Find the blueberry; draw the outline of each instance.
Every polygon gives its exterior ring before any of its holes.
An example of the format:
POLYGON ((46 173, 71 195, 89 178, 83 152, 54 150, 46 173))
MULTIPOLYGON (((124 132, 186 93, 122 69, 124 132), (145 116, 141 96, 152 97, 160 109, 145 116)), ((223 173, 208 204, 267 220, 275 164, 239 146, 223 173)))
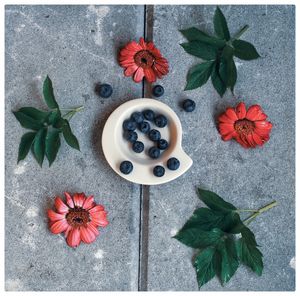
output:
POLYGON ((163 115, 159 115, 155 117, 154 121, 157 126, 161 128, 162 128, 166 126, 168 122, 167 118, 163 115))
POLYGON ((164 88, 160 85, 156 85, 152 90, 153 95, 156 97, 161 97, 164 93, 164 88))
POLYGON ((160 139, 157 143, 157 147, 161 150, 163 150, 167 149, 169 145, 167 141, 164 139, 160 139))
POLYGON ((111 96, 113 91, 112 87, 110 86, 112 85, 106 84, 101 84, 100 86, 99 84, 98 91, 100 96, 104 98, 107 98, 111 96))
POLYGON ((133 168, 133 164, 129 161, 123 161, 120 165, 120 170, 122 173, 127 175, 128 174, 132 172, 133 168))
POLYGON ((125 139, 132 143, 136 141, 138 137, 137 133, 133 131, 125 131, 124 135, 125 139))
POLYGON ((169 159, 168 159, 167 163, 167 167, 171 170, 176 170, 178 169, 180 165, 180 161, 177 158, 173 157, 169 159))
POLYGON ((133 131, 135 130, 137 126, 136 122, 133 121, 129 119, 128 119, 124 121, 123 124, 123 128, 124 130, 133 131))
POLYGON ((154 141, 158 141, 161 137, 161 135, 159 131, 154 129, 153 129, 149 132, 148 136, 149 135, 150 140, 154 141))
POLYGON ((150 130, 150 124, 148 122, 144 121, 138 125, 139 130, 143 133, 148 133, 150 130))
POLYGON ((132 147, 133 151, 137 153, 141 153, 144 149, 144 144, 142 142, 138 141, 137 141, 133 143, 132 147))
POLYGON ((187 112, 191 112, 195 110, 195 107, 196 105, 194 101, 189 99, 187 99, 183 101, 183 109, 187 112))
POLYGON ((140 112, 134 112, 133 114, 132 112, 131 119, 137 123, 139 123, 143 122, 144 118, 143 114, 140 112))
POLYGON ((149 156, 154 159, 155 159, 159 158, 160 154, 160 150, 156 147, 151 147, 148 152, 149 156))
POLYGON ((164 167, 163 167, 159 165, 158 165, 156 166, 155 166, 153 170, 153 174, 158 177, 162 177, 165 173, 165 171, 164 167))
POLYGON ((152 110, 146 109, 148 110, 144 110, 143 113, 143 115, 146 120, 152 121, 154 120, 155 114, 152 110))

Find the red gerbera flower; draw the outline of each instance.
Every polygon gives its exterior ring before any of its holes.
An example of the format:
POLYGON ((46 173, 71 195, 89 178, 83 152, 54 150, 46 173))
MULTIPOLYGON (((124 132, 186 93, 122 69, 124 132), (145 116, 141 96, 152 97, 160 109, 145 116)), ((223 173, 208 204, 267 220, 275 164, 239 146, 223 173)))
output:
POLYGON ((266 121, 267 116, 259 105, 253 105, 246 110, 245 104, 241 101, 235 108, 227 108, 225 112, 219 116, 219 131, 224 141, 227 141, 233 138, 234 139, 245 148, 254 148, 258 145, 261 146, 269 140, 269 135, 271 131, 272 127, 272 123, 266 121))
POLYGON ((102 205, 96 205, 93 196, 86 197, 84 193, 75 193, 73 197, 67 192, 65 192, 66 204, 65 204, 60 197, 56 197, 54 204, 57 212, 50 209, 48 211, 48 216, 50 220, 49 225, 50 231, 55 234, 65 232, 65 235, 67 243, 70 247, 77 247, 81 241, 88 244, 93 242, 99 234, 98 228, 99 226, 104 227, 108 225, 107 217, 107 213, 102 205))
POLYGON ((143 38, 140 38, 139 43, 132 41, 127 44, 120 52, 119 58, 119 62, 122 67, 125 68, 124 72, 125 76, 132 76, 135 82, 141 82, 144 76, 148 82, 155 82, 157 77, 160 78, 168 73, 168 61, 162 56, 160 52, 155 46, 153 42, 145 42, 143 38))

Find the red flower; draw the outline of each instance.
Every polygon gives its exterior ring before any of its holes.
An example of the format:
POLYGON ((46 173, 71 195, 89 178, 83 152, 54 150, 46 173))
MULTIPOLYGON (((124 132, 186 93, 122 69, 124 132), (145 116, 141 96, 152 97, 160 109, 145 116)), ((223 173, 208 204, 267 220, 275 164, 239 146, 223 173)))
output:
POLYGON ((47 214, 50 220, 49 225, 50 231, 55 234, 65 232, 65 235, 67 243, 70 247, 77 247, 81 241, 88 244, 93 242, 99 234, 98 228, 99 226, 104 227, 108 225, 108 222, 106 218, 107 214, 102 205, 96 205, 93 196, 86 197, 84 193, 75 193, 73 197, 67 192, 65 192, 66 204, 65 204, 60 197, 56 197, 54 204, 57 212, 49 209, 47 214))
POLYGON ((219 131, 224 141, 227 141, 233 138, 234 139, 245 148, 254 148, 258 145, 261 146, 269 140, 269 135, 271 131, 272 127, 272 123, 266 121, 267 115, 263 111, 259 105, 253 105, 246 110, 245 104, 241 101, 235 108, 227 108, 225 112, 219 116, 219 131))
POLYGON ((159 50, 155 47, 153 42, 146 42, 141 37, 139 43, 132 41, 127 44, 120 52, 119 57, 119 62, 122 67, 125 68, 124 72, 125 76, 132 76, 135 82, 141 82, 144 76, 148 82, 155 82, 157 77, 160 78, 168 73, 168 61, 164 58, 162 56, 159 50))

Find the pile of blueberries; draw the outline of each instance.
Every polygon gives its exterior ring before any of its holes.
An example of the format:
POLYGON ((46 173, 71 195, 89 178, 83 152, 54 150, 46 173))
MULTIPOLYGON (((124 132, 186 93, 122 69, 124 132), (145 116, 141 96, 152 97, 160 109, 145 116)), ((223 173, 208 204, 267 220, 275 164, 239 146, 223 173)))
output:
MULTIPOLYGON (((158 159, 160 156, 162 151, 166 150, 169 146, 167 140, 161 138, 161 133, 156 129, 152 129, 149 122, 153 122, 158 128, 163 128, 168 125, 168 120, 164 115, 160 114, 156 115, 153 110, 148 109, 141 112, 135 112, 131 114, 130 118, 125 120, 123 123, 124 136, 126 140, 132 143, 132 148, 135 153, 140 153, 144 151, 144 144, 140 141, 138 141, 138 135, 136 131, 137 129, 141 132, 147 135, 151 141, 153 141, 155 145, 151 147, 148 151, 148 156, 153 159, 158 159)), ((126 160, 120 164, 120 170, 123 174, 127 174, 131 173, 133 169, 133 165, 130 161, 126 160)), ((179 168, 180 164, 179 160, 173 157, 167 161, 167 165, 168 169, 172 170, 176 170, 179 168)), ((165 170, 163 166, 158 165, 153 168, 153 174, 158 177, 162 177, 165 173, 165 170)))

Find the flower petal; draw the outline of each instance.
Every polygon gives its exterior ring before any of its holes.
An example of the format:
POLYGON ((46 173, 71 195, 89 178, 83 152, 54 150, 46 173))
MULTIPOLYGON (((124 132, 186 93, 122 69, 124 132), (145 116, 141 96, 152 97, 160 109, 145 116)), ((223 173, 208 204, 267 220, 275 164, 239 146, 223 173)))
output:
POLYGON ((93 213, 97 212, 104 211, 104 207, 101 205, 97 205, 95 206, 89 210, 89 213, 93 213))
POLYGON ((75 193, 73 197, 74 203, 74 205, 78 207, 82 207, 83 204, 85 200, 85 194, 83 193, 75 193))
POLYGON ((239 120, 238 119, 237 115, 234 109, 230 107, 228 107, 225 112, 225 113, 231 120, 235 121, 239 120))
POLYGON ((138 68, 138 66, 134 64, 134 65, 129 67, 124 71, 124 75, 128 77, 133 75, 138 68))
POLYGON ((134 75, 134 81, 138 83, 141 82, 144 76, 144 71, 142 67, 139 67, 136 71, 134 75))
POLYGON ((151 83, 156 81, 156 76, 152 68, 148 68, 144 69, 144 72, 146 80, 151 83))
POLYGON ((55 234, 58 234, 66 230, 68 227, 69 226, 66 219, 62 219, 62 220, 57 221, 52 224, 50 228, 50 231, 55 234))
POLYGON ((92 194, 91 196, 87 197, 82 207, 87 210, 94 206, 95 202, 94 204, 94 198, 92 194))
POLYGON ((74 204, 73 200, 71 196, 68 192, 64 192, 66 199, 67 204, 70 208, 74 208, 74 204))
POLYGON ((67 229, 65 231, 65 237, 67 237, 72 228, 72 226, 68 225, 67 229))
POLYGON ((240 119, 244 119, 246 115, 247 111, 246 108, 245 103, 241 102, 236 106, 236 114, 239 120, 240 119))
POLYGON ((235 120, 230 119, 226 114, 227 113, 225 113, 221 114, 218 118, 218 121, 221 122, 228 123, 232 123, 233 125, 234 121, 235 120))
POLYGON ((92 222, 98 226, 104 227, 108 225, 109 222, 108 222, 106 218, 107 214, 105 211, 102 211, 93 213, 90 214, 92 222))
POLYGON ((267 121, 255 121, 255 127, 260 129, 271 130, 272 128, 272 123, 271 123, 267 121))
POLYGON ((80 237, 83 242, 87 244, 89 244, 93 242, 95 240, 96 236, 92 230, 90 228, 86 227, 81 227, 80 230, 80 237))
POLYGON ((227 135, 228 133, 232 133, 234 130, 235 132, 234 128, 234 124, 232 123, 219 123, 219 131, 221 135, 227 135))
POLYGON ((262 139, 261 138, 257 133, 253 132, 253 139, 257 145, 262 146, 264 143, 262 139))
POLYGON ((57 213, 52 210, 53 209, 48 209, 47 213, 48 217, 51 221, 56 221, 61 220, 65 218, 65 214, 57 213))
POLYGON ((222 135, 222 140, 226 141, 231 140, 231 139, 236 137, 237 135, 236 131, 234 130, 224 135, 222 135))
POLYGON ((267 115, 262 112, 261 106, 257 105, 252 105, 248 110, 246 116, 247 119, 254 121, 261 120, 265 120, 267 117, 267 115))
POLYGON ((143 50, 144 48, 146 51, 147 47, 146 43, 144 39, 144 38, 141 37, 139 40, 139 43, 143 50))
POLYGON ((90 229, 91 230, 94 232, 95 236, 98 236, 100 234, 98 230, 96 225, 93 223, 89 223, 88 226, 90 229))
POLYGON ((72 228, 69 232, 68 236, 67 237, 67 244, 71 247, 75 247, 79 246, 81 238, 80 237, 80 232, 79 228, 72 228))
POLYGON ((54 203, 55 207, 59 213, 67 213, 69 209, 69 207, 64 203, 60 197, 56 197, 54 203))

